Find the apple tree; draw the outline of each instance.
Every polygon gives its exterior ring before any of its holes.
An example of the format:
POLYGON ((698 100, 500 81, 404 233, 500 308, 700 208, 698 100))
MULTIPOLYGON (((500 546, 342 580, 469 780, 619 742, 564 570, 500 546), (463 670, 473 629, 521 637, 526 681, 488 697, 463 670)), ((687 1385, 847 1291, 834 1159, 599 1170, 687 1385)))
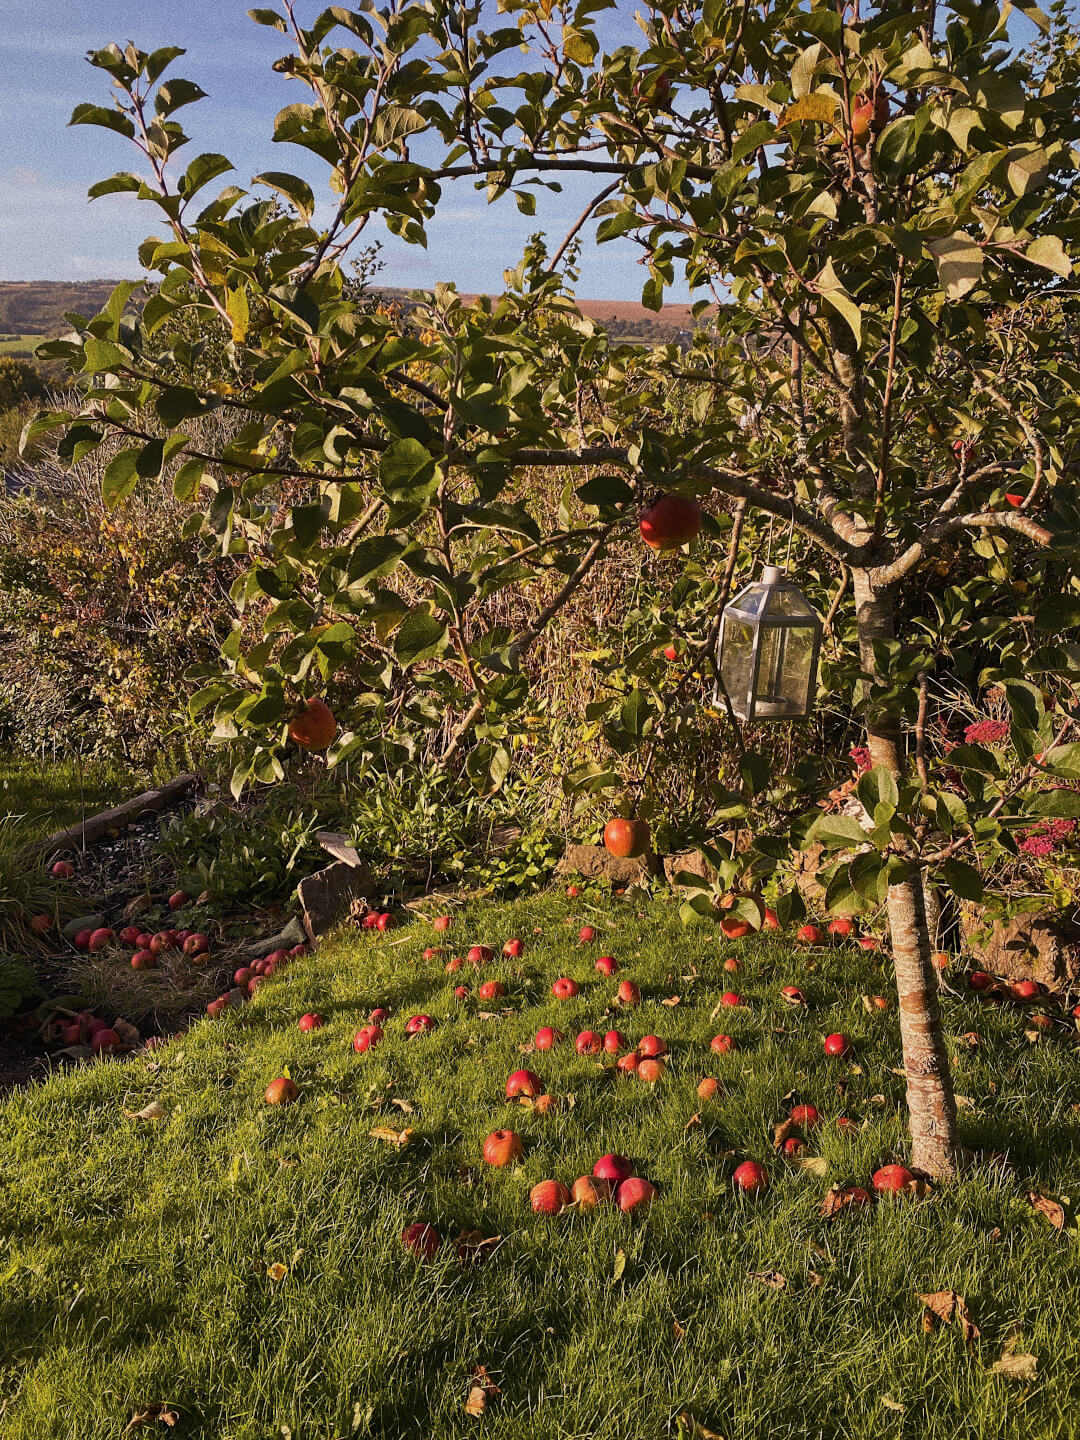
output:
MULTIPOLYGON (((640 45, 604 46, 606 0, 391 3, 314 10, 283 0, 250 13, 288 48, 276 65, 304 94, 276 117, 274 140, 323 165, 333 202, 328 216, 307 179, 284 169, 209 191, 232 167, 219 153, 185 159, 181 111, 203 92, 171 71, 182 51, 107 47, 89 58, 112 79, 112 105, 80 105, 72 121, 112 129, 138 151, 138 169, 103 180, 90 193, 132 192, 156 210, 160 232, 139 251, 154 288, 140 309, 125 284, 73 342, 49 347, 78 374, 78 407, 36 417, 27 438, 61 427, 60 455, 76 459, 111 434, 125 438, 104 479, 111 504, 166 471, 209 541, 243 562, 233 596, 259 623, 236 628, 192 704, 243 751, 235 783, 281 774, 280 741, 293 711, 347 668, 364 693, 330 757, 377 743, 409 748, 418 732, 441 734, 443 763, 495 781, 510 765, 508 742, 528 721, 528 652, 553 618, 615 546, 638 543, 638 515, 659 491, 705 501, 707 536, 770 521, 793 534, 801 571, 835 592, 838 644, 824 672, 833 703, 861 717, 869 762, 857 785, 858 815, 820 813, 812 787, 769 776, 759 755, 724 802, 737 816, 772 785, 799 814, 757 854, 816 839, 836 858, 826 875, 831 909, 888 903, 916 1167, 941 1177, 954 1172, 959 1142, 926 913, 932 887, 977 898, 985 868, 1014 851, 1019 826, 1075 811, 1078 652, 1066 633, 1077 609, 1077 361, 1073 344, 1080 112, 1076 39, 1063 11, 1019 6, 1047 38, 1022 54, 1009 40, 1008 9, 980 0, 655 0, 642 16, 640 45), (591 201, 553 253, 537 238, 493 297, 467 301, 446 285, 405 311, 351 294, 342 265, 377 222, 417 245, 446 195, 463 183, 534 214, 537 195, 569 175, 592 181, 591 201), (619 347, 573 308, 564 262, 593 221, 600 244, 628 246, 644 265, 643 302, 656 310, 681 276, 697 300, 698 329, 689 347, 619 347), (927 687, 950 673, 1006 696, 1011 716, 1009 753, 974 742, 940 755, 927 739, 927 687), (202 451, 184 429, 210 410, 229 418, 227 443, 202 451), (195 332, 220 350, 217 379, 207 384, 195 332), (1027 572, 1050 592, 1021 597, 1013 582, 1027 572)), ((625 747, 645 740, 656 718, 632 654, 617 657, 630 686, 613 731, 625 747)), ((686 586, 687 605, 726 589, 715 576, 686 586)))

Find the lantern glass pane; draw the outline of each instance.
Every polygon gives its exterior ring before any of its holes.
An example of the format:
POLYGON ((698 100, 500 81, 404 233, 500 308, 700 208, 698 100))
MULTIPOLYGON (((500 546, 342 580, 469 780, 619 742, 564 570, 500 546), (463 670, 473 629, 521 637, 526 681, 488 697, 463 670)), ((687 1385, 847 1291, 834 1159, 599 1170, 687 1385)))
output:
POLYGON ((757 616, 763 612, 768 602, 770 594, 769 588, 755 583, 747 587, 735 598, 731 608, 741 613, 751 617, 757 616))
POLYGON ((747 718, 749 700, 753 676, 754 646, 756 627, 737 618, 728 613, 725 618, 721 642, 720 666, 724 687, 735 711, 742 718, 747 718))
POLYGON ((768 608, 768 617, 803 617, 812 616, 814 612, 803 596, 797 589, 786 587, 774 587, 771 591, 768 608))
POLYGON ((762 629, 754 713, 762 718, 797 718, 809 713, 809 686, 817 627, 811 624, 801 625, 766 626, 762 629))

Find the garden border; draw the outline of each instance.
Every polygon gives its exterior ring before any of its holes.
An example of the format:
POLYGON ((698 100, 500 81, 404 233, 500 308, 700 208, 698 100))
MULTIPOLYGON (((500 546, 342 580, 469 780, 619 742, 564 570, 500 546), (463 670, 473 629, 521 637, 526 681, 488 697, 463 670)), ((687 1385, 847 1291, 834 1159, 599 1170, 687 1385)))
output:
POLYGON ((87 818, 76 824, 33 843, 28 848, 28 853, 44 854, 48 859, 66 850, 83 850, 112 830, 125 828, 144 814, 162 811, 186 796, 199 782, 195 773, 185 773, 157 788, 143 792, 120 805, 87 818))

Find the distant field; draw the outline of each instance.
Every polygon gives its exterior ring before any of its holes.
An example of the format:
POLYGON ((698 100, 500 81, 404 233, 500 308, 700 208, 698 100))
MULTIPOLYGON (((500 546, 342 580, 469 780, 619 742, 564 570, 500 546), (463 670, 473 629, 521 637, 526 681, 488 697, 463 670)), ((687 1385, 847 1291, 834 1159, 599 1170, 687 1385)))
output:
POLYGON ((0 355, 21 355, 32 356, 36 346, 42 343, 46 337, 40 334, 17 334, 12 336, 0 336, 0 355))

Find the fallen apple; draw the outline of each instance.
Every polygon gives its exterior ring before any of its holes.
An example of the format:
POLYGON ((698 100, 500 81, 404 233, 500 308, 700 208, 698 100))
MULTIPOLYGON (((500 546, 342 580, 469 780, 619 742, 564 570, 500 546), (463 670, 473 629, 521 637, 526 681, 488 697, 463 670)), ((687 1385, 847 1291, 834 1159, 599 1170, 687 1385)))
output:
POLYGON ((639 1177, 629 1177, 618 1184, 614 1197, 615 1202, 623 1213, 646 1209, 651 1205, 656 1197, 656 1190, 650 1182, 639 1177))
POLYGON ((268 1105, 274 1106, 292 1103, 299 1099, 299 1089, 293 1080, 287 1077, 279 1077, 272 1080, 265 1093, 265 1100, 268 1105))
POLYGON ((970 988, 977 991, 985 991, 991 989, 996 983, 995 978, 986 972, 977 970, 969 972, 968 983, 970 988))
POLYGON ((591 1030, 584 1030, 577 1035, 575 1042, 575 1049, 577 1054, 583 1056, 600 1054, 603 1045, 602 1036, 591 1030))
POLYGON ((737 992, 727 991, 722 994, 720 1000, 721 1005, 728 1008, 737 1008, 742 1006, 742 998, 737 992))
POLYGON ((486 1163, 497 1168, 503 1167, 522 1158, 524 1151, 521 1137, 514 1131, 507 1129, 497 1129, 486 1137, 483 1148, 483 1157, 486 1163))
POLYGON ((376 923, 376 927, 378 931, 383 932, 397 927, 397 919, 392 913, 388 912, 379 913, 376 923))
POLYGON ((118 940, 124 944, 133 946, 137 948, 142 948, 138 943, 142 933, 138 926, 126 926, 118 932, 118 940))
POLYGON ((747 1195, 754 1195, 763 1193, 769 1188, 769 1176, 764 1166, 754 1161, 746 1161, 737 1166, 733 1174, 733 1180, 737 1188, 747 1195))
POLYGON ((114 931, 106 927, 101 927, 91 932, 87 948, 93 953, 100 952, 114 943, 115 939, 114 931))
POLYGON ((169 896, 168 901, 169 908, 178 909, 189 903, 191 896, 182 890, 178 890, 169 896))
POLYGON ((58 860, 51 867, 51 874, 53 878, 62 879, 72 879, 75 875, 75 871, 74 867, 70 862, 63 860, 58 860))
POLYGON ((138 950, 131 957, 131 966, 134 970, 142 971, 155 968, 158 962, 158 956, 151 950, 138 950))
POLYGON ((582 1209, 592 1209, 611 1200, 614 1187, 612 1181, 591 1176, 580 1176, 574 1183, 571 1190, 572 1200, 582 1209))
POLYGON ((619 983, 616 998, 621 1005, 629 1007, 637 1006, 641 1000, 641 992, 636 983, 625 980, 619 983))
POLYGON ((301 1016, 298 1022, 298 1027, 301 1032, 308 1033, 320 1028, 325 1024, 325 1020, 323 1016, 315 1012, 308 1012, 301 1016))
POLYGON ((579 930, 579 943, 586 944, 593 942, 596 937, 596 932, 593 927, 586 925, 579 930))
POLYGON ((619 1032, 613 1029, 605 1033, 602 1044, 603 1052, 610 1054, 617 1054, 629 1048, 629 1041, 619 1032))
POLYGON ((444 952, 443 947, 428 947, 423 952, 422 958, 427 961, 440 957, 444 952))
POLYGON ((183 950, 186 955, 193 956, 209 952, 209 939, 205 934, 195 933, 188 936, 183 942, 183 950))
POLYGON ((568 977, 560 977, 552 984, 552 994, 558 999, 567 999, 576 997, 579 993, 579 987, 575 981, 568 977))
POLYGON ((719 1034, 711 1038, 710 1047, 713 1052, 717 1054, 725 1054, 734 1051, 737 1047, 737 1043, 732 1035, 724 1034, 719 1034))
POLYGON ((825 937, 823 931, 816 925, 807 923, 798 929, 796 939, 803 944, 817 945, 822 943, 825 937))
POLYGON ((441 1242, 440 1235, 432 1225, 422 1222, 413 1222, 405 1227, 401 1234, 401 1242, 404 1247, 424 1262, 432 1262, 441 1242))
POLYGON ((122 1042, 118 1033, 110 1027, 104 1025, 92 1033, 89 1040, 90 1047, 96 1053, 102 1053, 109 1054, 121 1046, 122 1042))
POLYGON ((637 1071, 638 1078, 649 1084, 657 1083, 663 1076, 666 1070, 666 1062, 661 1058, 654 1058, 646 1057, 641 1059, 637 1071))
POLYGON ((723 970, 727 973, 731 974, 738 973, 742 967, 741 962, 734 957, 727 957, 723 963, 723 970))
POLYGON ((625 1074, 636 1074, 641 1062, 641 1057, 636 1050, 622 1056, 616 1061, 616 1068, 618 1072, 625 1074))
POLYGON ((718 1080, 713 1077, 704 1077, 697 1086, 696 1093, 700 1099, 707 1100, 715 1098, 718 1094, 724 1095, 723 1088, 718 1080))
POLYGON ((843 1032, 836 1032, 824 1037, 824 1049, 828 1055, 838 1057, 845 1057, 851 1053, 852 1046, 849 1038, 843 1032))
POLYGON ((524 942, 519 938, 515 937, 506 941, 502 948, 502 953, 505 958, 520 959, 524 952, 524 942))
POLYGON ((88 950, 91 936, 94 932, 89 929, 84 929, 77 932, 73 942, 76 948, 80 950, 88 950))
POLYGON ((594 1165, 592 1173, 595 1178, 618 1183, 633 1175, 634 1167, 633 1162, 627 1157, 617 1153, 610 1153, 601 1157, 594 1165))
POLYGON ((467 954, 468 961, 472 964, 477 965, 491 961, 494 956, 494 952, 490 947, 483 945, 473 945, 469 950, 467 954))
POLYGON ((618 964, 614 957, 608 956, 601 956, 596 961, 594 967, 596 971, 608 977, 616 974, 619 968, 618 964))
POLYGON ((897 1193, 904 1192, 913 1183, 915 1178, 911 1171, 899 1164, 889 1164, 882 1167, 873 1174, 872 1181, 873 1188, 879 1193, 897 1193))
POLYGON ((821 1124, 821 1114, 813 1104, 800 1104, 793 1107, 790 1112, 790 1119, 797 1125, 805 1129, 812 1129, 821 1124))
POLYGON ((545 1089, 543 1083, 538 1075, 528 1069, 520 1069, 513 1072, 506 1081, 505 1094, 507 1099, 511 1099, 521 1096, 533 1097, 541 1095, 545 1089))
POLYGON ((433 921, 433 929, 438 932, 446 932, 451 926, 452 921, 450 915, 443 915, 435 917, 433 921))
POLYGON ((470 988, 466 985, 460 985, 455 987, 453 993, 455 998, 459 1001, 463 1001, 468 998, 470 988))
POLYGON ((485 1001, 505 997, 508 993, 507 987, 503 982, 496 980, 489 980, 480 985, 478 992, 479 998, 485 1001))
POLYGON ((530 1205, 533 1212, 546 1215, 558 1215, 571 1201, 571 1193, 563 1183, 555 1180, 545 1180, 534 1185, 530 1191, 530 1205))
POLYGON ((668 1051, 666 1043, 659 1037, 653 1034, 648 1034, 641 1039, 636 1048, 643 1058, 650 1058, 667 1055, 668 1051))
POLYGON ((368 1018, 370 1024, 381 1025, 389 1018, 389 1010, 385 1007, 379 1006, 372 1009, 368 1018))
POLYGON ((352 1042, 352 1047, 355 1053, 361 1054, 366 1052, 380 1043, 383 1037, 383 1030, 376 1024, 369 1024, 358 1030, 354 1035, 352 1042))
POLYGON ((778 931, 782 928, 775 910, 765 906, 761 927, 763 930, 778 931))
POLYGON ((437 1023, 433 1017, 425 1014, 412 1016, 407 1022, 405 1029, 407 1034, 410 1038, 431 1032, 435 1028, 437 1023))
POLYGON ((539 1028, 534 1038, 534 1048, 539 1051, 550 1051, 560 1041, 564 1038, 564 1033, 554 1027, 547 1026, 539 1028))
POLYGON ((838 938, 849 938, 854 934, 855 925, 850 916, 838 916, 831 921, 828 926, 828 933, 838 938))

